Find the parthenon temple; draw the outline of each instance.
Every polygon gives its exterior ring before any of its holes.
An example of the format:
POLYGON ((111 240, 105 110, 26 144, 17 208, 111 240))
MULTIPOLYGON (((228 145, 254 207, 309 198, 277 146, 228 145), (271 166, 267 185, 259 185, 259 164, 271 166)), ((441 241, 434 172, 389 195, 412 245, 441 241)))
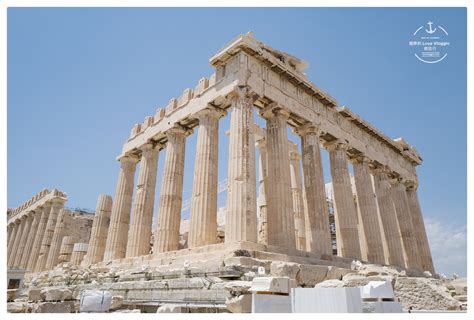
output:
POLYGON ((337 101, 310 81, 304 73, 307 63, 291 55, 272 48, 256 39, 249 33, 238 37, 218 51, 209 61, 215 72, 209 79, 202 77, 194 89, 185 89, 180 97, 170 99, 167 105, 134 126, 117 159, 120 165, 114 196, 100 195, 94 217, 85 235, 64 232, 67 216, 72 222, 73 213, 63 207, 68 197, 62 192, 44 190, 8 215, 8 266, 35 272, 50 270, 63 261, 73 261, 78 265, 114 265, 125 268, 141 264, 151 267, 181 264, 185 261, 213 261, 217 264, 237 251, 256 259, 285 261, 316 265, 348 266, 353 260, 435 273, 417 192, 418 182, 416 167, 423 162, 417 151, 402 139, 391 139, 347 107, 338 105, 337 101), (224 116, 230 116, 226 204, 223 242, 218 236, 218 181, 219 123, 224 116), (196 130, 197 138, 187 245, 183 247, 180 232, 183 192, 184 162, 187 137, 196 130), (324 176, 325 171, 330 173, 334 211, 335 243, 331 240, 330 219, 324 176), (288 140, 289 128, 301 140, 300 147, 288 140), (330 167, 323 168, 322 151, 328 151, 330 167), (161 182, 158 206, 154 208, 156 183, 161 182), (165 157, 163 173, 157 173, 159 155, 165 157), (256 125, 255 114, 266 122, 266 127, 256 125), (152 223, 154 211, 157 215, 155 229, 152 223), (139 164, 138 179, 133 180, 139 164))

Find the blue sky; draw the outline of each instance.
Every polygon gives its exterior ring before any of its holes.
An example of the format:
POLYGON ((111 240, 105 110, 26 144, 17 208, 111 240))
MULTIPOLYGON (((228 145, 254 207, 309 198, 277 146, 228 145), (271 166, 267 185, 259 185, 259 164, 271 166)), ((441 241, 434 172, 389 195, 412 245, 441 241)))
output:
MULTIPOLYGON (((310 63, 307 74, 311 81, 392 138, 403 137, 420 152, 425 162, 417 169, 420 182, 419 196, 429 235, 436 267, 439 272, 466 275, 466 9, 391 8, 379 9, 283 8, 227 9, 99 8, 8 8, 8 206, 14 208, 43 188, 59 188, 69 195, 68 206, 94 209, 98 193, 114 194, 118 170, 117 156, 133 125, 166 104, 170 98, 179 96, 186 87, 194 88, 199 78, 213 74, 208 59, 237 34, 253 31, 256 38, 279 50, 286 51, 310 63), (408 44, 414 31, 429 20, 442 25, 449 31, 448 57, 439 64, 424 64, 417 60, 408 44)), ((184 197, 190 197, 193 176, 195 133, 187 140, 184 197)), ((226 178, 228 140, 224 133, 229 127, 228 117, 220 122, 219 180, 226 178)), ((158 196, 165 152, 159 156, 158 196)), ((330 181, 327 154, 323 152, 326 182, 330 181)), ((219 196, 219 206, 225 205, 225 193, 219 196)))

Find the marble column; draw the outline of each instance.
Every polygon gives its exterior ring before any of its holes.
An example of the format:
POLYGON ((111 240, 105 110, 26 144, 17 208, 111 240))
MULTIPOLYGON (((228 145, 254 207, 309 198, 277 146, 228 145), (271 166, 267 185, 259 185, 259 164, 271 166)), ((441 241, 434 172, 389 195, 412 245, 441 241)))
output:
POLYGON ((405 186, 400 178, 395 178, 390 180, 392 198, 394 205, 402 239, 406 259, 405 264, 407 269, 422 269, 420 257, 420 253, 417 246, 415 232, 408 203, 405 186))
POLYGON ((267 164, 268 184, 266 185, 267 213, 267 229, 268 245, 290 248, 296 248, 295 235, 295 229, 293 209, 291 189, 290 170, 290 164, 287 131, 287 120, 289 116, 289 112, 275 104, 264 109, 261 113, 263 117, 267 119, 266 123, 267 127, 266 131, 267 143, 267 164))
POLYGON ((75 244, 77 240, 75 237, 71 236, 65 236, 62 241, 61 245, 60 252, 58 259, 59 263, 69 262, 71 259, 71 257, 74 245, 75 244))
POLYGON ((111 215, 110 225, 105 248, 104 261, 109 261, 123 258, 125 257, 132 202, 132 198, 134 183, 134 176, 138 159, 134 156, 125 156, 120 159, 120 170, 111 215))
POLYGON ((135 198, 132 213, 127 246, 126 257, 134 257, 149 254, 150 250, 150 244, 152 228, 153 211, 156 185, 159 148, 149 142, 141 147, 142 154, 139 175, 135 194, 135 198))
POLYGON ((326 145, 329 152, 334 200, 337 250, 338 254, 343 257, 357 259, 361 260, 361 252, 358 229, 357 223, 358 219, 351 186, 351 182, 347 164, 347 157, 346 152, 348 148, 347 144, 337 140, 326 145))
POLYGON ((290 145, 290 166, 291 188, 294 217, 295 230, 296 248, 301 251, 305 251, 306 249, 305 215, 303 200, 302 189, 301 168, 300 167, 301 157, 298 152, 298 148, 296 144, 292 143, 290 145))
POLYGON ((324 178, 320 147, 319 131, 316 126, 308 125, 295 131, 301 137, 302 153, 302 161, 304 185, 304 194, 306 198, 305 204, 306 238, 306 251, 317 253, 328 255, 332 255, 332 245, 330 231, 329 214, 326 197, 324 178))
POLYGON ((267 206, 266 197, 265 186, 267 182, 267 157, 266 138, 262 138, 256 142, 256 145, 259 150, 259 188, 257 201, 258 209, 258 243, 268 245, 267 230, 267 206))
POLYGON ((219 119, 225 114, 219 109, 209 108, 197 115, 199 122, 199 128, 196 147, 195 164, 193 183, 192 200, 190 216, 190 225, 188 243, 189 248, 217 243, 217 205, 218 183, 218 139, 219 119))
POLYGON ((25 222, 25 226, 23 230, 22 235, 20 239, 20 243, 18 249, 14 264, 14 267, 16 267, 21 269, 21 263, 28 237, 30 233, 31 226, 33 221, 33 212, 29 212, 26 218, 25 222))
POLYGON ((157 226, 153 251, 155 253, 171 251, 179 249, 179 230, 181 217, 182 199, 185 152, 186 134, 186 129, 179 127, 173 127, 166 132, 168 140, 166 147, 166 157, 164 165, 162 181, 160 193, 157 221, 157 226))
POLYGON ((15 241, 12 247, 11 255, 10 260, 8 266, 9 268, 13 268, 16 267, 15 264, 18 253, 18 251, 20 244, 23 231, 26 223, 25 224, 26 217, 23 216, 19 221, 19 226, 17 232, 15 236, 15 241))
POLYGON ((430 271, 433 275, 435 272, 430 249, 422 213, 417 194, 417 189, 418 185, 414 183, 410 182, 407 185, 406 193, 412 219, 413 227, 420 257, 423 271, 430 271))
POLYGON ((70 210, 62 208, 59 212, 57 220, 51 242, 50 248, 45 266, 45 270, 52 270, 56 266, 58 262, 58 258, 63 237, 67 234, 66 224, 67 220, 72 214, 70 210))
POLYGON ((253 115, 253 106, 254 98, 247 87, 236 87, 236 93, 232 98, 230 126, 229 151, 228 164, 228 188, 226 212, 225 239, 225 243, 240 241, 244 241, 257 242, 256 195, 256 180, 254 134, 252 128, 254 124, 253 115))
POLYGON ((38 228, 38 227, 41 217, 42 210, 35 209, 35 212, 33 212, 33 220, 31 224, 30 230, 28 234, 24 249, 20 263, 20 268, 23 269, 27 269, 28 265, 28 261, 32 253, 35 238, 38 228))
POLYGON ((391 196, 391 188, 388 177, 388 169, 385 167, 377 167, 372 170, 372 172, 374 179, 374 187, 384 233, 388 251, 388 264, 395 266, 405 267, 404 254, 401 237, 394 205, 391 196))
POLYGON ((18 232, 19 227, 19 223, 15 222, 11 223, 12 227, 12 230, 10 236, 11 237, 9 240, 7 250, 8 255, 7 258, 7 265, 10 266, 12 262, 11 263, 12 255, 12 250, 15 243, 16 236, 18 232))
POLYGON ((38 212, 37 212, 40 216, 38 227, 36 232, 30 256, 28 259, 27 269, 33 271, 35 270, 36 265, 39 255, 44 234, 44 230, 45 230, 48 219, 51 209, 51 202, 47 202, 41 207, 37 208, 38 212))
POLYGON ((112 207, 112 197, 109 195, 105 195, 101 194, 98 198, 95 214, 92 227, 91 232, 87 255, 86 254, 85 261, 86 265, 91 264, 97 263, 103 260, 105 249, 105 244, 107 239, 107 235, 110 223, 110 219, 112 207))
POLYGON ((365 237, 367 260, 372 263, 383 264, 385 263, 385 258, 383 250, 383 241, 381 233, 381 227, 379 224, 376 201, 372 183, 371 175, 369 169, 369 165, 370 159, 362 155, 352 159, 357 199, 357 204, 359 209, 363 231, 365 237))
POLYGON ((51 200, 52 204, 48 219, 44 233, 43 239, 41 245, 40 251, 36 265, 35 270, 37 272, 46 270, 46 264, 49 254, 52 239, 56 225, 57 220, 60 209, 64 206, 65 201, 59 198, 55 198, 51 200))

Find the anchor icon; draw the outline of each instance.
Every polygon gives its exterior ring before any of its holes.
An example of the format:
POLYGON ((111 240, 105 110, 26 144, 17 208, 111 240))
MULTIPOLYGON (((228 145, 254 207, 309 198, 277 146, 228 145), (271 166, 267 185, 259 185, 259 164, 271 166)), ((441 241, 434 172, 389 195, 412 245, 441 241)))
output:
POLYGON ((425 29, 425 31, 429 34, 434 34, 432 33, 436 32, 437 28, 435 27, 436 28, 432 29, 433 22, 429 21, 427 24, 429 25, 429 30, 425 29))

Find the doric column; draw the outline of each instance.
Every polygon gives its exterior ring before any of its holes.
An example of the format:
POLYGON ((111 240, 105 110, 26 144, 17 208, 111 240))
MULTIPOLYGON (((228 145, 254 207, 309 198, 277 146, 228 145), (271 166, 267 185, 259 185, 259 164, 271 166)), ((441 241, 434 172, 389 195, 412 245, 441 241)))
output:
POLYGON ((294 217, 295 231, 296 247, 298 250, 305 251, 306 249, 305 220, 305 213, 303 201, 302 188, 301 171, 300 167, 301 157, 298 152, 298 148, 296 144, 292 143, 290 145, 289 157, 290 155, 290 166, 291 188, 294 217))
POLYGON ((171 251, 179 249, 179 231, 181 215, 184 166, 185 152, 186 130, 180 127, 173 127, 166 132, 168 140, 166 147, 166 157, 163 172, 159 203, 155 241, 153 251, 155 253, 171 251))
POLYGON ((52 239, 56 225, 57 220, 60 209, 64 206, 64 200, 59 198, 55 198, 51 200, 52 204, 45 230, 44 235, 42 242, 38 259, 36 264, 35 271, 38 272, 46 270, 46 262, 48 258, 52 239))
POLYGON ((59 263, 69 262, 71 259, 71 257, 74 245, 76 242, 76 238, 72 236, 65 236, 62 241, 59 255, 58 260, 59 263))
POLYGON ((232 100, 230 128, 228 168, 228 187, 225 232, 225 242, 246 241, 257 242, 256 199, 256 180, 254 134, 251 127, 254 125, 253 114, 253 104, 254 100, 248 87, 237 87, 236 94, 232 100))
POLYGON ((25 225, 20 239, 20 243, 18 249, 14 263, 14 267, 20 268, 21 270, 21 263, 28 237, 30 233, 30 229, 33 221, 33 212, 29 212, 25 220, 25 225))
POLYGON ((348 145, 338 140, 326 145, 329 152, 331 169, 332 183, 334 195, 335 222, 336 226, 336 238, 338 255, 343 257, 361 259, 361 251, 357 223, 358 219, 351 186, 351 182, 347 164, 347 157, 346 153, 348 145))
POLYGON ((320 141, 319 137, 320 133, 317 127, 309 125, 295 131, 301 137, 302 153, 302 161, 304 185, 304 192, 306 199, 305 204, 306 208, 305 212, 306 230, 306 251, 328 255, 332 255, 332 249, 329 219, 329 213, 327 205, 324 179, 320 148, 320 141))
POLYGON ((391 193, 399 226, 406 258, 405 264, 407 269, 422 269, 420 257, 420 252, 418 251, 414 228, 409 207, 408 204, 405 185, 403 183, 401 178, 395 178, 390 180, 391 186, 391 193))
POLYGON ((40 215, 40 219, 34 240, 30 257, 28 259, 27 269, 33 271, 35 270, 36 265, 39 255, 44 234, 48 219, 51 209, 51 202, 46 202, 42 207, 38 207, 36 212, 40 215))
POLYGON ((225 113, 221 110, 210 107, 197 115, 199 122, 199 128, 196 147, 195 166, 193 183, 192 200, 190 216, 190 225, 188 241, 189 248, 217 243, 217 204, 218 182, 218 136, 219 120, 225 113))
POLYGON ((366 243, 367 261, 384 265, 385 259, 383 249, 383 243, 377 210, 377 206, 370 173, 369 168, 370 159, 362 155, 352 159, 354 176, 357 198, 357 203, 361 217, 361 223, 363 227, 366 243))
POLYGON ((110 219, 112 207, 112 197, 109 195, 105 195, 101 194, 98 198, 93 224, 91 230, 91 234, 87 254, 85 258, 85 264, 92 264, 97 263, 103 260, 105 249, 105 244, 107 239, 107 235, 110 223, 110 219))
POLYGON ((372 172, 374 179, 374 187, 380 215, 388 251, 388 261, 390 265, 396 266, 405 267, 404 254, 401 237, 394 205, 391 196, 391 188, 388 177, 388 169, 385 167, 377 167, 372 170, 372 172))
POLYGON ((16 239, 16 236, 18 232, 20 226, 19 222, 16 221, 11 223, 12 227, 12 229, 10 237, 11 237, 9 240, 7 250, 8 253, 7 262, 8 267, 10 267, 11 263, 13 247, 16 239))
POLYGON ((408 182, 406 192, 408 203, 410 210, 415 236, 420 256, 421 261, 421 265, 424 271, 430 271, 433 275, 435 272, 430 249, 420 205, 417 194, 417 189, 418 185, 412 182, 408 182))
POLYGON ((268 245, 267 230, 267 207, 265 187, 267 183, 267 155, 266 138, 262 138, 255 143, 258 149, 259 147, 259 188, 257 201, 258 209, 258 243, 268 245))
POLYGON ((23 269, 27 269, 28 265, 28 261, 32 253, 35 238, 38 228, 38 227, 41 217, 42 210, 35 209, 35 212, 33 212, 33 220, 31 224, 30 231, 29 231, 25 245, 20 263, 20 268, 23 269))
POLYGON ((152 228, 153 210, 155 195, 157 172, 157 168, 159 148, 149 142, 141 147, 142 154, 141 158, 140 171, 136 188, 135 197, 130 226, 126 253, 126 257, 132 257, 145 255, 150 252, 150 244, 152 228))
POLYGON ((268 245, 290 248, 296 248, 295 239, 295 229, 291 189, 289 151, 288 147, 287 126, 287 120, 290 113, 276 104, 272 104, 266 108, 261 112, 262 116, 267 119, 266 123, 267 153, 268 157, 267 164, 268 184, 266 185, 267 213, 267 229, 268 245))
POLYGON ((75 266, 79 266, 83 260, 87 252, 88 248, 88 244, 86 243, 75 243, 72 252, 71 256, 70 263, 75 266))
POLYGON ((26 224, 26 217, 24 216, 20 219, 19 223, 19 227, 17 233, 15 237, 15 241, 12 248, 10 263, 8 266, 10 268, 15 268, 17 267, 16 262, 18 256, 21 240, 26 224))
POLYGON ((130 215, 134 182, 134 176, 138 159, 133 156, 125 156, 120 159, 120 170, 111 215, 110 226, 107 238, 104 256, 104 261, 109 261, 124 258, 126 251, 128 232, 130 219, 130 215))
POLYGON ((67 232, 66 227, 66 222, 68 218, 71 214, 70 210, 62 208, 59 212, 57 220, 51 242, 50 248, 46 262, 45 267, 46 270, 50 270, 57 266, 59 253, 63 237, 64 237, 67 232))

